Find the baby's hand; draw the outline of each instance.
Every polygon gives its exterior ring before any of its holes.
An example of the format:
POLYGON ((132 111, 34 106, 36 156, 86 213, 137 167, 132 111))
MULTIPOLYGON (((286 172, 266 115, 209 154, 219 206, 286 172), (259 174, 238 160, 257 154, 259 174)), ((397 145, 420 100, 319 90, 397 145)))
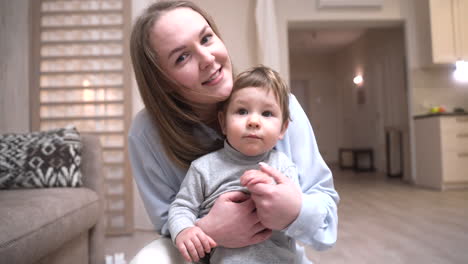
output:
POLYGON ((270 176, 259 170, 248 170, 250 171, 246 171, 241 177, 240 180, 242 185, 248 188, 255 185, 260 183, 265 184, 276 184, 275 180, 270 176))
POLYGON ((199 227, 195 226, 184 229, 178 234, 176 238, 176 245, 179 251, 182 255, 187 261, 198 261, 205 256, 205 252, 209 253, 213 247, 216 247, 216 244, 214 240, 203 232, 199 227))

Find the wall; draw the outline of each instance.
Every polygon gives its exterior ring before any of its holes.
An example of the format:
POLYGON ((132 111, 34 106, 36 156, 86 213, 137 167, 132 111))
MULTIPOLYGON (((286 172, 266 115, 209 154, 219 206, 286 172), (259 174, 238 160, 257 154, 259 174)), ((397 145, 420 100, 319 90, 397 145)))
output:
POLYGON ((420 114, 426 114, 432 106, 444 106, 449 111, 453 111, 453 107, 462 107, 468 112, 468 83, 462 83, 456 82, 453 78, 453 67, 446 66, 448 67, 419 69, 412 69, 410 73, 412 77, 413 107, 413 112, 415 115, 420 114))
POLYGON ((216 22, 222 38, 226 45, 230 55, 236 71, 240 72, 257 64, 256 38, 255 17, 254 18, 256 1, 248 0, 225 1, 213 0, 194 0, 198 4, 210 14, 216 22))
POLYGON ((337 131, 341 131, 341 118, 339 118, 341 106, 338 102, 338 96, 336 86, 336 78, 334 56, 333 54, 311 54, 295 53, 291 50, 290 57, 291 89, 301 104, 304 110, 308 115, 310 121, 313 127, 321 155, 328 164, 336 164, 338 159, 338 148, 341 144, 337 131))
POLYGON ((0 3, 0 133, 11 132, 26 132, 30 130, 29 103, 29 59, 30 53, 29 4, 29 0, 19 0, 15 1, 1 0, 0 3))

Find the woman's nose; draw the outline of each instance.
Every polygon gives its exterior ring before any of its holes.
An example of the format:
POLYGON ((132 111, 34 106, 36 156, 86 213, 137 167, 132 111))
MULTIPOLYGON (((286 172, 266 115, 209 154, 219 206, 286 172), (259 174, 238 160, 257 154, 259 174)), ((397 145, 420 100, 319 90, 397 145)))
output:
POLYGON ((200 69, 204 70, 205 69, 212 65, 215 60, 215 56, 212 54, 208 48, 202 47, 200 50, 199 54, 200 56, 200 69))

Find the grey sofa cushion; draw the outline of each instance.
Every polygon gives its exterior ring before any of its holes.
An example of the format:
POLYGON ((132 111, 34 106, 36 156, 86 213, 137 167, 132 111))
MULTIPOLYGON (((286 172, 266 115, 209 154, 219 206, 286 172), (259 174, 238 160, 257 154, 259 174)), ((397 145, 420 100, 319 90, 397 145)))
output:
POLYGON ((86 188, 55 188, 53 189, 36 189, 4 190, 0 191, 0 257, 6 263, 33 263, 62 246, 66 242, 95 225, 100 214, 100 206, 98 197, 94 191, 86 188))
POLYGON ((78 131, 73 127, 68 127, 53 130, 21 134, 13 133, 0 135, 0 189, 21 188, 65 187, 77 187, 82 185, 82 177, 80 169, 82 145, 78 131))

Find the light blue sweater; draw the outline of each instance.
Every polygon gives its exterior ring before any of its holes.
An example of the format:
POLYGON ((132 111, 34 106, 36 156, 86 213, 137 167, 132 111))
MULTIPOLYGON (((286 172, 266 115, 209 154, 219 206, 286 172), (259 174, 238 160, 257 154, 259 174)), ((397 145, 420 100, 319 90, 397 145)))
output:
MULTIPOLYGON (((320 154, 312 128, 306 115, 294 95, 290 94, 290 110, 292 120, 283 139, 277 143, 276 148, 287 155, 297 167, 299 176, 299 182, 303 195, 302 206, 299 216, 286 230, 287 235, 314 247, 318 250, 324 250, 336 244, 338 219, 337 212, 337 205, 339 201, 339 196, 334 188, 332 174, 320 154)), ((144 108, 134 118, 129 134, 129 154, 135 179, 147 212, 156 229, 160 234, 169 236, 168 223, 168 212, 170 204, 175 198, 187 171, 178 167, 166 156, 156 128, 152 123, 149 113, 144 108)), ((194 130, 195 135, 207 140, 221 139, 212 128, 204 126, 194 130)))

